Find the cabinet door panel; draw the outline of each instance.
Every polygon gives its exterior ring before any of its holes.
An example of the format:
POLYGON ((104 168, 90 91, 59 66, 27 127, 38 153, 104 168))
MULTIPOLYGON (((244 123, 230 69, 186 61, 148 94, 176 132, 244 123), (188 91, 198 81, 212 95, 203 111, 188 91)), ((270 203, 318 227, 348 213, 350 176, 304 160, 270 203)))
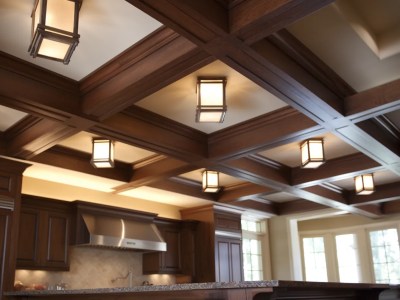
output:
POLYGON ((231 263, 231 280, 234 281, 242 281, 242 255, 241 242, 239 241, 233 241, 231 242, 230 243, 231 263))
POLYGON ((17 259, 17 267, 32 267, 36 264, 38 257, 38 252, 39 238, 38 234, 39 230, 39 223, 40 215, 38 211, 29 210, 20 211, 21 213, 19 228, 18 246, 17 259))
POLYGON ((222 240, 217 240, 216 243, 217 243, 216 252, 216 263, 215 261, 216 267, 216 281, 223 282, 229 282, 230 280, 230 268, 231 262, 230 264, 229 249, 229 242, 222 240))
POLYGON ((68 266, 68 252, 69 220, 67 216, 59 214, 49 213, 47 215, 47 241, 46 246, 45 265, 50 266, 68 266))
POLYGON ((180 234, 179 230, 168 230, 168 229, 163 231, 163 235, 164 239, 167 244, 167 251, 164 253, 163 258, 163 266, 166 270, 170 270, 179 271, 180 269, 180 234))

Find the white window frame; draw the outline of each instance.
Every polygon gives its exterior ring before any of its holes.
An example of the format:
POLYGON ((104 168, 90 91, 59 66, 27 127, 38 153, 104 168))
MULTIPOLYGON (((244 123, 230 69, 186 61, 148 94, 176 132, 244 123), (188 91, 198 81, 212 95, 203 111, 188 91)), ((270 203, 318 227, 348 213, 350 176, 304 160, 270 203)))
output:
POLYGON ((252 221, 256 221, 261 223, 261 232, 256 232, 244 230, 242 228, 242 239, 255 239, 260 241, 261 243, 261 249, 262 261, 263 273, 262 271, 263 279, 261 280, 271 280, 271 273, 270 252, 269 241, 267 224, 267 220, 250 220, 252 221))
POLYGON ((390 221, 381 223, 369 224, 338 229, 315 231, 309 231, 299 232, 301 255, 301 261, 303 278, 305 278, 305 272, 303 246, 303 237, 324 237, 325 253, 328 277, 328 281, 339 282, 339 275, 335 239, 335 235, 350 234, 356 234, 356 236, 358 247, 358 253, 360 265, 360 283, 375 283, 375 277, 373 267, 372 253, 369 232, 383 229, 396 228, 397 230, 400 244, 400 222, 396 221, 390 221))
POLYGON ((366 229, 366 233, 367 245, 368 245, 367 250, 368 258, 370 262, 371 267, 371 277, 373 281, 371 282, 376 282, 375 274, 373 266, 373 259, 371 243, 370 236, 370 232, 375 231, 391 229, 395 228, 397 231, 399 246, 400 248, 400 223, 398 224, 394 224, 390 225, 390 224, 370 228, 366 229))

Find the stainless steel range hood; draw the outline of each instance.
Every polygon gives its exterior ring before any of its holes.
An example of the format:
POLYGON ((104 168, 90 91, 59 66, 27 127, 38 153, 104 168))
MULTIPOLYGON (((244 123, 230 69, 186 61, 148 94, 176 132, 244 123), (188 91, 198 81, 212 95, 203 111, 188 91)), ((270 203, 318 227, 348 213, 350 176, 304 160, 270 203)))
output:
POLYGON ((166 244, 163 239, 155 224, 150 222, 146 222, 134 220, 87 213, 81 213, 80 215, 83 220, 82 225, 87 228, 80 228, 86 232, 80 235, 84 237, 78 242, 78 245, 108 247, 127 249, 131 249, 145 252, 148 251, 166 251, 166 244))

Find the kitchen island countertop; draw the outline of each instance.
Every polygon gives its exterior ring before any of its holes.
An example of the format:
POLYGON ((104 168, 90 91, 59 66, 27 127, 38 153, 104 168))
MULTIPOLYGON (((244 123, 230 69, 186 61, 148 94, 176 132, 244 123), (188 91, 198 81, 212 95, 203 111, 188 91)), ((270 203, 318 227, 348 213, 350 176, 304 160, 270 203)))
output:
MULTIPOLYGON (((28 290, 7 292, 3 294, 11 299, 32 298, 38 299, 43 298, 50 299, 54 296, 80 296, 88 296, 92 295, 98 297, 99 293, 107 300, 107 295, 111 296, 116 294, 123 295, 131 295, 130 299, 136 299, 135 295, 141 294, 141 298, 145 294, 154 295, 154 293, 162 297, 163 294, 167 295, 173 293, 187 293, 184 295, 191 295, 193 299, 202 299, 203 296, 209 296, 208 293, 223 295, 222 299, 233 299, 231 296, 236 293, 243 292, 247 299, 254 299, 255 295, 262 293, 275 294, 284 294, 289 291, 292 293, 324 293, 328 290, 330 295, 332 292, 358 294, 363 292, 378 295, 382 292, 388 290, 395 290, 397 296, 399 289, 399 285, 375 284, 339 283, 308 282, 300 281, 289 281, 272 280, 268 281, 226 282, 175 284, 171 285, 156 285, 110 288, 86 289, 48 290, 28 290), (197 293, 202 297, 197 298, 197 293)), ((379 299, 373 297, 369 299, 379 299)))

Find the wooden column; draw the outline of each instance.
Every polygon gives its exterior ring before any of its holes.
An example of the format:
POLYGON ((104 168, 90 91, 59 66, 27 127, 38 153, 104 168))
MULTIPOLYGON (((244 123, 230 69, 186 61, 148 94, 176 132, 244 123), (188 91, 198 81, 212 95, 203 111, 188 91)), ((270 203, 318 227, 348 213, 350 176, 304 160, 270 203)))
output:
POLYGON ((19 217, 21 200, 22 176, 25 169, 31 165, 28 164, 8 159, 0 158, 0 249, 1 253, 0 268, 0 300, 4 297, 2 297, 4 291, 11 291, 13 288, 15 273, 17 246, 19 217))

